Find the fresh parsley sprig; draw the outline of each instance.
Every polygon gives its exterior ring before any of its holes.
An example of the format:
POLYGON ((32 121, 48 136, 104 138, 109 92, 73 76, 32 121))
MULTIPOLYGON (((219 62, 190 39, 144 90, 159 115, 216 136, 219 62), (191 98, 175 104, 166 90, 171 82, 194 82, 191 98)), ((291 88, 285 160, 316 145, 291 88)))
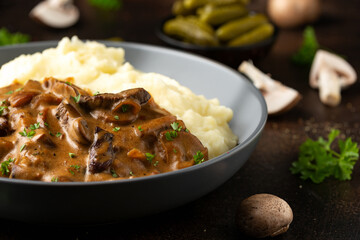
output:
POLYGON ((339 130, 332 129, 328 136, 327 141, 320 136, 317 141, 308 138, 300 147, 300 149, 298 161, 293 162, 290 169, 293 174, 301 174, 301 178, 305 180, 309 179, 316 183, 321 183, 328 177, 333 177, 339 180, 350 180, 353 169, 354 166, 359 157, 359 150, 357 142, 352 142, 351 138, 348 138, 344 141, 340 139, 338 141, 339 152, 334 151, 331 146, 335 139, 339 136, 340 132, 339 130))
POLYGON ((303 34, 303 41, 301 46, 299 50, 292 56, 292 60, 295 64, 309 66, 311 65, 316 53, 320 46, 317 40, 314 28, 310 26, 307 26, 304 31, 303 34))
POLYGON ((11 33, 4 27, 0 29, 0 46, 9 45, 13 44, 24 43, 29 42, 30 38, 30 36, 26 34, 18 33, 20 32, 15 33, 11 33))

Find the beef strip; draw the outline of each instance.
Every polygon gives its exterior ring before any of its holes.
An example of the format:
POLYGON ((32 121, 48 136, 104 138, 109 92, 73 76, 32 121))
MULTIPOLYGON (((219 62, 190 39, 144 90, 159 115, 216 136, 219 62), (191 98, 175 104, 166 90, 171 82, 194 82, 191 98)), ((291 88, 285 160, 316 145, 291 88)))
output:
POLYGON ((99 127, 95 127, 95 136, 94 141, 90 147, 89 154, 89 160, 88 169, 90 173, 98 173, 103 171, 108 170, 114 159, 115 155, 113 145, 112 143, 114 135, 104 130, 99 127))

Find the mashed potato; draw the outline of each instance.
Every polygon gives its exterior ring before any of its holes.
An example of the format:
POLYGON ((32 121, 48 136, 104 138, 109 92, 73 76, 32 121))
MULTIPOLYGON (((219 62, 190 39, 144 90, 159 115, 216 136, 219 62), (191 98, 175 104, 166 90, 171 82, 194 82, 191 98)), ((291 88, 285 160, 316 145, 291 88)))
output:
POLYGON ((62 39, 56 48, 47 49, 41 53, 37 53, 30 55, 22 55, 1 67, 0 72, 0 86, 10 85, 14 80, 23 83, 30 79, 42 81, 45 77, 52 76, 59 79, 64 79, 70 77, 74 77, 74 83, 81 87, 95 91, 112 93, 135 87, 142 87, 150 93, 158 104, 185 122, 186 126, 195 134, 209 150, 209 158, 217 156, 234 147, 237 143, 237 136, 233 134, 228 124, 233 115, 232 110, 220 105, 217 99, 208 100, 203 96, 196 95, 189 89, 180 85, 177 81, 156 73, 143 73, 137 70, 129 63, 124 62, 124 50, 120 48, 111 48, 97 42, 92 41, 82 42, 76 37, 62 39))

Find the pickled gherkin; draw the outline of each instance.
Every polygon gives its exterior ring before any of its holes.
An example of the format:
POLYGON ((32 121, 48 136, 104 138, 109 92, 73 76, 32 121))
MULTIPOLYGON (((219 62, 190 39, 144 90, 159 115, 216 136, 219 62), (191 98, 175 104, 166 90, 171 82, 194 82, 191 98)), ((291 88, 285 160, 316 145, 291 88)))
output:
POLYGON ((174 36, 186 42, 187 42, 199 45, 208 46, 214 46, 218 45, 218 41, 211 26, 207 24, 202 22, 194 16, 182 17, 184 16, 177 16, 176 18, 169 20, 164 24, 163 31, 168 35, 174 36))
POLYGON ((245 5, 249 3, 249 0, 183 0, 184 4, 185 7, 189 9, 193 9, 201 7, 207 4, 223 5, 227 4, 238 3, 245 5))
POLYGON ((214 26, 219 25, 231 20, 244 16, 248 14, 248 10, 241 4, 233 4, 221 6, 219 6, 212 4, 208 4, 198 10, 198 12, 200 20, 214 26))
POLYGON ((268 22, 268 20, 264 15, 260 14, 256 14, 254 15, 250 15, 246 17, 230 21, 220 26, 216 31, 216 35, 219 40, 224 41, 228 41, 233 39, 255 28, 260 25, 268 22))
POLYGON ((194 11, 193 9, 186 8, 184 4, 184 1, 182 0, 178 0, 174 2, 172 7, 172 11, 173 15, 189 15, 195 12, 194 11))
POLYGON ((269 23, 265 23, 244 34, 243 34, 236 38, 232 40, 228 43, 228 46, 242 46, 257 43, 262 41, 272 36, 274 32, 274 27, 273 25, 269 23))

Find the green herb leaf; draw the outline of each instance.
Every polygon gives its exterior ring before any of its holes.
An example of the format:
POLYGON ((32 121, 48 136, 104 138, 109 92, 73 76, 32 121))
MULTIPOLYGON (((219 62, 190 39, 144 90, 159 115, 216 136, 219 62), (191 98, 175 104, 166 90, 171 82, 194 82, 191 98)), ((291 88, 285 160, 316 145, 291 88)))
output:
POLYGON ((303 36, 303 42, 300 48, 292 57, 292 61, 297 64, 299 65, 303 65, 310 66, 318 49, 319 49, 319 45, 316 36, 314 28, 310 26, 307 26, 304 31, 303 36))
POLYGON ((25 128, 24 128, 23 132, 19 132, 20 135, 25 137, 32 138, 35 134, 36 132, 34 130, 27 132, 25 128))
POLYGON ((71 96, 72 99, 77 103, 79 103, 81 95, 80 93, 79 95, 78 95, 75 97, 71 96))
POLYGON ((13 94, 14 91, 12 90, 6 93, 4 94, 8 95, 13 94))
POLYGON ((357 143, 352 142, 351 138, 348 138, 344 141, 338 140, 339 153, 333 150, 331 146, 335 139, 339 136, 340 132, 339 130, 332 129, 328 136, 328 141, 319 136, 317 141, 308 138, 300 147, 299 157, 297 161, 293 162, 290 169, 293 174, 301 174, 301 178, 305 180, 309 179, 316 183, 321 183, 328 177, 332 176, 339 180, 350 180, 353 168, 359 157, 359 151, 357 143))
POLYGON ((157 160, 153 165, 153 166, 157 167, 159 163, 157 160))
POLYGON ((179 123, 175 122, 174 122, 170 124, 173 129, 174 130, 179 132, 180 130, 181 132, 182 127, 180 126, 179 128, 179 123))
POLYGON ((93 95, 95 96, 101 93, 98 91, 96 91, 93 95))
POLYGON ((121 128, 119 127, 114 127, 113 130, 115 132, 119 131, 121 128))
POLYGON ((134 176, 133 172, 131 171, 130 170, 129 175, 134 176))
POLYGON ((70 86, 72 85, 72 83, 68 81, 67 81, 64 83, 70 86))
POLYGON ((0 116, 2 116, 4 109, 9 108, 6 106, 0 106, 0 116))
POLYGON ((203 162, 204 162, 204 156, 202 152, 201 151, 197 151, 195 155, 193 157, 195 164, 199 164, 203 162))
POLYGON ((110 171, 112 176, 115 178, 119 177, 117 173, 116 173, 114 169, 111 169, 110 171))
POLYGON ((114 119, 119 120, 119 116, 117 114, 116 116, 115 114, 114 119))
POLYGON ((55 136, 57 137, 61 137, 62 135, 62 133, 58 132, 57 132, 55 136))
POLYGON ((19 88, 14 91, 17 92, 23 90, 23 88, 19 88))
POLYGON ((156 156, 150 153, 145 153, 146 158, 151 164, 152 162, 152 161, 154 158, 156 156))
POLYGON ((29 126, 31 127, 28 127, 32 130, 35 130, 39 128, 40 127, 40 123, 36 123, 29 126))
POLYGON ((24 144, 23 144, 20 149, 20 153, 21 152, 25 149, 26 145, 24 144))
POLYGON ((51 182, 58 182, 58 177, 52 177, 51 182))
POLYGON ((73 153, 69 152, 69 157, 71 158, 75 158, 77 156, 73 153))
POLYGON ((138 130, 140 131, 144 131, 143 130, 141 126, 138 126, 138 130))
POLYGON ((25 43, 29 41, 30 39, 29 35, 24 34, 20 33, 11 33, 4 27, 0 29, 0 46, 15 44, 20 43, 25 43))
POLYGON ((174 137, 175 139, 178 135, 178 133, 174 130, 172 131, 166 132, 165 134, 166 140, 170 141, 174 140, 174 137))
POLYGON ((15 158, 9 158, 9 159, 2 162, 1 165, 1 171, 2 175, 9 175, 10 170, 9 169, 10 162, 11 163, 15 161, 15 158))

